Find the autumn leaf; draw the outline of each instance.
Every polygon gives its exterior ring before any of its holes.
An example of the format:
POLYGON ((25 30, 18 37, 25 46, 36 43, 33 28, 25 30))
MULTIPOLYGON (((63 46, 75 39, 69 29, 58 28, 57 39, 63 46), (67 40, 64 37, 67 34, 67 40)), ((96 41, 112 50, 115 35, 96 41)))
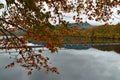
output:
POLYGON ((7 67, 4 68, 12 68, 14 65, 14 61, 12 64, 11 62, 8 66, 7 64, 7 67))
POLYGON ((0 3, 0 9, 3 8, 4 8, 4 4, 2 3, 0 3))
POLYGON ((19 60, 18 58, 16 62, 18 63, 22 63, 22 58, 19 58, 19 60))
POLYGON ((29 72, 28 70, 28 75, 31 75, 32 73, 31 69, 29 72))
POLYGON ((39 52, 42 53, 42 50, 40 48, 39 52))
POLYGON ((48 74, 48 70, 47 71, 46 69, 45 74, 48 74))

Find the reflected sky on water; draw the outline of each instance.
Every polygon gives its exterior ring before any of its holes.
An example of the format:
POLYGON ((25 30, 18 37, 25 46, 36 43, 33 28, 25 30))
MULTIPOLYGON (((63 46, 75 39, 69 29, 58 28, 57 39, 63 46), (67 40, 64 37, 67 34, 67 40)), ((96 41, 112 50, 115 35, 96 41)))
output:
POLYGON ((5 65, 6 65, 12 61, 13 60, 8 58, 10 57, 6 54, 0 54, 0 80, 120 80, 120 55, 113 51, 102 51, 92 48, 85 50, 78 50, 70 49, 60 50, 59 53, 55 54, 47 54, 50 52, 46 51, 43 54, 50 57, 51 66, 56 66, 58 69, 60 73, 60 75, 55 75, 57 74, 49 73, 47 76, 44 72, 44 70, 36 71, 35 70, 31 76, 27 76, 27 71, 26 71, 18 66, 17 65, 13 68, 9 69, 4 69, 5 65))

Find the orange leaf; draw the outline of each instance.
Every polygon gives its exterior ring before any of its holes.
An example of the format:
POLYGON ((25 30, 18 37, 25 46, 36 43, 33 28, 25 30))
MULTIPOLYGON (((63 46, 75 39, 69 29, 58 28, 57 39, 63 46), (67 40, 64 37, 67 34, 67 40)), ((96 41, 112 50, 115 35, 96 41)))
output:
POLYGON ((28 71, 28 75, 31 75, 32 73, 32 71, 28 71))

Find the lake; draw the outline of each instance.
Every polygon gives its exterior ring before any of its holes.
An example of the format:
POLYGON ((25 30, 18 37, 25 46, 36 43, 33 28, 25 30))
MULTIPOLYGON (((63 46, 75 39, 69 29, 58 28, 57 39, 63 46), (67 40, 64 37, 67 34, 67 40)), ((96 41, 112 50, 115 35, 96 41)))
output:
POLYGON ((60 73, 60 75, 56 75, 56 74, 50 72, 47 76, 44 72, 44 70, 37 71, 35 70, 31 76, 29 76, 27 75, 27 71, 17 65, 16 64, 14 68, 4 69, 4 68, 8 63, 12 62, 13 58, 10 59, 8 54, 4 53, 0 54, 0 80, 120 80, 120 55, 115 51, 114 50, 110 51, 104 50, 105 51, 99 50, 102 48, 97 49, 93 48, 89 48, 89 49, 82 50, 70 49, 65 49, 59 50, 59 52, 55 54, 50 54, 50 52, 49 51, 45 51, 44 50, 43 55, 51 57, 50 58, 51 66, 56 66, 58 69, 60 73))

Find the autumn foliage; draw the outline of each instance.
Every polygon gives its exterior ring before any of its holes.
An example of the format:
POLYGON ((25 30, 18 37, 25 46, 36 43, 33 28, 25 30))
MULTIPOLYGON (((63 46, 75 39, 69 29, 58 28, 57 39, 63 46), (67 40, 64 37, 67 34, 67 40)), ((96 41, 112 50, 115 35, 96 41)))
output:
MULTIPOLYGON (((32 42, 33 41, 41 43, 45 43, 45 47, 49 49, 52 52, 58 52, 58 48, 61 48, 63 43, 70 37, 66 38, 66 36, 79 36, 81 33, 81 29, 80 31, 76 25, 74 28, 68 28, 67 23, 67 22, 63 20, 63 14, 61 13, 65 13, 74 12, 78 14, 72 17, 77 23, 82 22, 83 18, 79 17, 80 14, 84 14, 88 16, 88 19, 92 20, 101 21, 107 22, 108 20, 113 18, 111 16, 113 12, 112 13, 111 8, 120 6, 120 2, 117 0, 95 0, 95 2, 92 1, 94 0, 77 0, 73 1, 65 0, 6 0, 7 9, 6 9, 0 17, 0 34, 4 36, 0 41, 0 44, 4 46, 6 50, 7 48, 8 50, 12 49, 15 49, 19 51, 19 55, 20 57, 21 58, 17 57, 15 62, 13 62, 6 66, 6 68, 11 67, 13 67, 16 63, 28 70, 28 75, 32 75, 32 70, 36 69, 39 70, 43 68, 47 69, 46 70, 45 72, 47 75, 49 70, 50 71, 59 74, 59 73, 55 67, 50 67, 49 64, 49 58, 42 55, 42 51, 40 49, 40 53, 36 53, 31 47, 26 46, 26 43, 30 41, 32 42), (47 8, 45 7, 47 4, 47 8)), ((2 4, 0 4, 0 8, 4 8, 2 4)), ((75 42, 79 42, 78 38, 75 42)), ((89 34, 90 33, 86 34, 89 35, 89 34)), ((118 13, 119 15, 119 10, 118 13)))

